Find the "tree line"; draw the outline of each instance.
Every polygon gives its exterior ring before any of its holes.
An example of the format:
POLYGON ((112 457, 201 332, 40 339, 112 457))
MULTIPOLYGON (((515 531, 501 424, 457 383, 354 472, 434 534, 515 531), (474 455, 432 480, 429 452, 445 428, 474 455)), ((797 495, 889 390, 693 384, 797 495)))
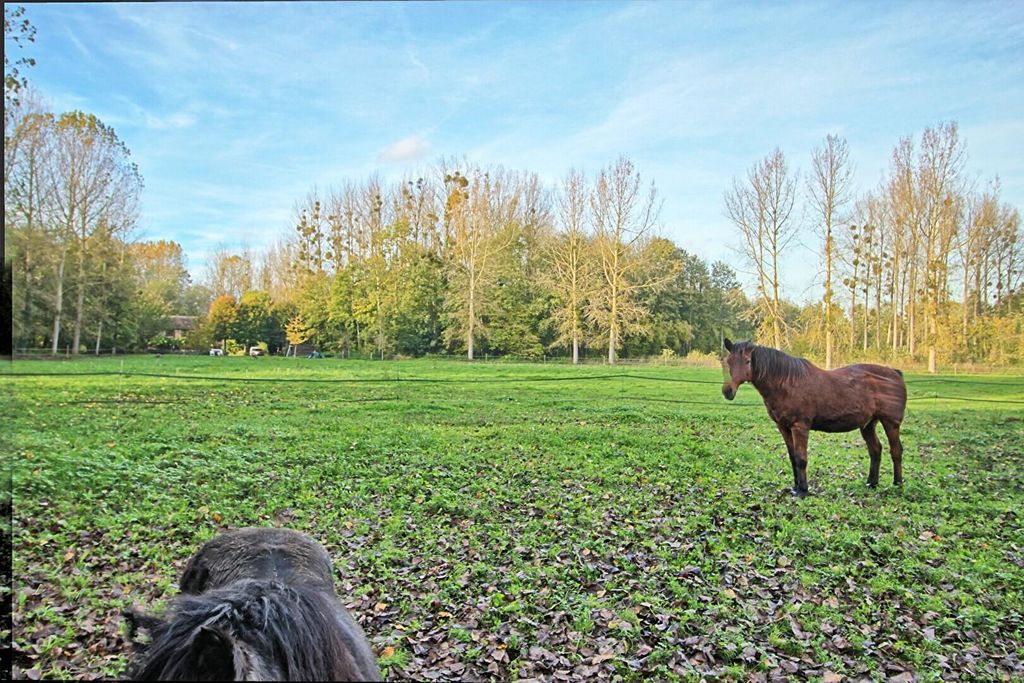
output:
POLYGON ((723 262, 710 265, 655 233, 660 207, 656 186, 644 183, 632 162, 623 156, 590 178, 572 170, 558 188, 545 187, 536 174, 451 159, 440 162, 428 176, 388 184, 375 177, 324 190, 312 190, 296 205, 294 230, 261 254, 219 252, 209 262, 205 279, 216 296, 207 316, 206 342, 233 338, 241 345, 263 340, 272 350, 305 343, 338 354, 384 357, 438 353, 478 357, 481 353, 531 358, 563 354, 577 363, 587 351, 613 362, 621 354, 641 356, 715 351, 723 334, 741 334, 750 327, 742 315, 748 304, 733 270, 723 262))

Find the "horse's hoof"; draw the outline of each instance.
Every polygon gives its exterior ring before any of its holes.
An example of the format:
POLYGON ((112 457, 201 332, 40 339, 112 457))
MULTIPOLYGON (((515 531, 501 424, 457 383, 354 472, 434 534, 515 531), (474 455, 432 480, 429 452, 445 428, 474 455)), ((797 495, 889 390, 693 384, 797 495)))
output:
POLYGON ((894 481, 894 486, 902 487, 903 483, 903 480, 901 479, 902 480, 894 481))
POLYGON ((794 497, 801 499, 806 498, 809 494, 808 490, 794 489, 793 492, 794 497))
POLYGON ((870 488, 877 488, 879 482, 875 481, 871 481, 869 480, 866 485, 870 488))

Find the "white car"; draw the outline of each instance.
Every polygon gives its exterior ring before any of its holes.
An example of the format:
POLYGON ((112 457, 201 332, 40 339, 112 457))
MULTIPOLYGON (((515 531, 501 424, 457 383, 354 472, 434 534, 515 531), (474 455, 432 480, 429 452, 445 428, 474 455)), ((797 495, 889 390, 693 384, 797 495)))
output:
POLYGON ((261 356, 265 355, 264 350, 259 347, 254 347, 249 348, 249 355, 252 357, 261 356))
POLYGON ((209 355, 212 356, 223 356, 224 354, 223 349, 217 348, 211 348, 209 351, 209 355))

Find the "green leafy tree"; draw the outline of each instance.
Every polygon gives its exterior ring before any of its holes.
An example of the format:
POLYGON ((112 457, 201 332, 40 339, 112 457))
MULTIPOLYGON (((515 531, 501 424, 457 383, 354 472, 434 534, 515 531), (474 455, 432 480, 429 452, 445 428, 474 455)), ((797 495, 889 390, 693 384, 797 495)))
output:
POLYGON ((260 343, 266 343, 272 352, 280 348, 283 340, 283 327, 274 313, 272 300, 267 292, 256 290, 245 293, 238 302, 237 311, 234 323, 230 328, 232 338, 247 347, 254 346, 260 343))
MULTIPOLYGON (((537 221, 528 220, 511 225, 506 229, 514 234, 507 240, 508 246, 498 257, 495 284, 491 295, 492 305, 485 319, 487 332, 485 348, 492 354, 534 358, 543 356, 546 345, 554 341, 555 336, 552 324, 550 308, 551 301, 547 291, 545 279, 539 276, 543 269, 542 260, 546 255, 541 246, 548 236, 537 229, 537 221)), ((531 218, 531 212, 524 212, 524 217, 531 218)), ((524 191, 524 200, 529 195, 524 191)))
POLYGON ((304 323, 300 314, 297 314, 285 324, 285 335, 288 342, 291 345, 297 346, 305 343, 312 338, 315 332, 304 323))
POLYGON ((238 317, 238 309, 237 304, 233 296, 225 294, 218 297, 212 301, 206 319, 205 326, 210 338, 220 341, 223 349, 227 352, 227 340, 230 338, 238 317))
POLYGON ((442 317, 446 283, 443 263, 427 249, 414 243, 407 243, 403 248, 401 277, 396 292, 395 308, 390 335, 393 340, 396 352, 407 355, 420 355, 439 351, 443 329, 442 317))
POLYGON ((354 313, 353 301, 356 295, 356 283, 360 276, 358 263, 351 263, 338 271, 331 285, 326 318, 335 332, 336 338, 336 347, 338 351, 350 353, 353 348, 358 349, 361 341, 361 331, 359 322, 354 313))
POLYGON ((337 325, 331 320, 331 279, 325 272, 319 272, 303 276, 301 288, 295 298, 294 304, 296 312, 302 319, 308 330, 312 333, 308 340, 318 346, 337 349, 337 325))

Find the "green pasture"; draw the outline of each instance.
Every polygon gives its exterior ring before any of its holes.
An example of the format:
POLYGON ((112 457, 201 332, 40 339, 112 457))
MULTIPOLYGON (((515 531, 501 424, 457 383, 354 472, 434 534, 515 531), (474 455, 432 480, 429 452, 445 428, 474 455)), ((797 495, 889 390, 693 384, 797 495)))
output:
POLYGON ((415 361, 384 362, 167 356, 15 362, 2 368, 5 458, 11 473, 15 676, 52 678, 118 677, 128 654, 120 612, 129 605, 158 609, 175 595, 179 572, 199 544, 225 528, 272 524, 302 530, 322 542, 333 556, 339 593, 370 639, 389 677, 435 680, 489 679, 766 680, 783 677, 816 680, 977 678, 988 680, 1024 677, 1024 376, 907 376, 911 398, 903 431, 905 486, 894 489, 886 450, 879 489, 866 488, 868 457, 858 433, 810 436, 810 498, 790 497, 791 474, 783 443, 752 386, 743 386, 732 404, 722 399, 718 369, 649 365, 621 367, 415 361))

